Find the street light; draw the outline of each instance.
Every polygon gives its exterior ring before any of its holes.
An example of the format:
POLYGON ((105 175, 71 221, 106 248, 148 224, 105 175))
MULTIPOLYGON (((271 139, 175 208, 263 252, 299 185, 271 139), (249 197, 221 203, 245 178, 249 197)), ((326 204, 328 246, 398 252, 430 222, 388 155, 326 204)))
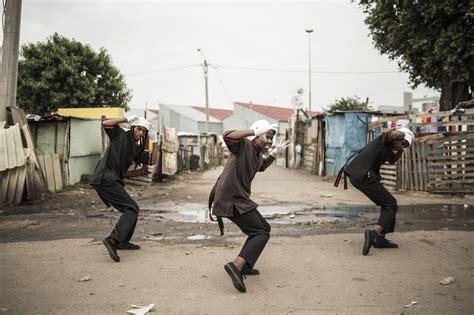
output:
POLYGON ((203 68, 205 80, 205 112, 206 116, 205 129, 206 134, 208 134, 209 130, 209 113, 208 94, 208 66, 207 61, 202 51, 198 47, 197 51, 200 52, 204 60, 203 63, 203 68))
POLYGON ((313 29, 307 29, 305 30, 308 34, 309 45, 308 43, 309 51, 309 69, 308 74, 309 72, 309 111, 311 111, 311 34, 313 31, 313 29))

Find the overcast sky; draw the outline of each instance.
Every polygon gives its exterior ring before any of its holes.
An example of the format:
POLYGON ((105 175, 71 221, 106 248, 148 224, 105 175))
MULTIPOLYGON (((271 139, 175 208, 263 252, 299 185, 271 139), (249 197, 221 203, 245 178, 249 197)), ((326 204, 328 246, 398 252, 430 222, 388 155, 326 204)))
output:
MULTIPOLYGON (((360 8, 349 1, 284 2, 280 1, 220 1, 210 2, 194 1, 182 2, 129 0, 125 1, 98 0, 94 1, 64 0, 55 1, 37 0, 23 0, 20 43, 43 41, 54 32, 90 45, 94 49, 105 48, 111 55, 114 63, 125 76, 127 84, 133 91, 132 107, 156 107, 158 103, 199 106, 205 102, 203 69, 199 66, 204 58, 196 49, 201 49, 211 66, 209 70, 209 102, 211 107, 231 109, 234 101, 290 107, 290 99, 300 87, 304 89, 304 103, 308 103, 309 80, 308 75, 309 56, 307 28, 315 29, 311 36, 312 84, 312 110, 320 110, 338 98, 356 95, 364 99, 369 96, 370 106, 403 104, 403 91, 411 91, 407 74, 399 73, 396 62, 391 62, 374 48, 360 8)), ((425 88, 417 88, 413 97, 438 96, 438 92, 425 88)))

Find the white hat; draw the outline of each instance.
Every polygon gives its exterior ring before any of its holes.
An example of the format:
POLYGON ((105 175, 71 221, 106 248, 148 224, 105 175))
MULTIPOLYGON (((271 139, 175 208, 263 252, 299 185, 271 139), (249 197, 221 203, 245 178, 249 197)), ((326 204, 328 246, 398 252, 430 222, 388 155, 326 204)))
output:
MULTIPOLYGON (((251 130, 253 130, 258 127, 261 128, 268 126, 271 128, 269 129, 275 131, 276 134, 277 130, 276 124, 271 124, 266 120, 257 120, 259 121, 255 121, 250 127, 251 130)), ((252 140, 256 138, 256 136, 254 135, 246 137, 250 140, 252 140)))
POLYGON ((147 129, 149 131, 151 128, 151 123, 146 119, 142 117, 139 117, 137 120, 130 124, 132 126, 140 126, 147 129))
POLYGON ((400 131, 404 133, 404 139, 411 145, 414 138, 414 136, 413 132, 409 129, 405 127, 403 127, 396 130, 400 131))

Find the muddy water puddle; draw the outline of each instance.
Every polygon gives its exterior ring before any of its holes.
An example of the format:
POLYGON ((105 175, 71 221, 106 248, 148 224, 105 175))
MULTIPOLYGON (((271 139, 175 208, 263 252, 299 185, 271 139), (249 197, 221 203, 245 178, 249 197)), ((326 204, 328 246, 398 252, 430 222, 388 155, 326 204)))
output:
MULTIPOLYGON (((379 207, 373 206, 336 206, 328 207, 311 204, 297 203, 278 203, 280 204, 261 205, 258 209, 263 216, 272 223, 289 224, 311 222, 335 222, 354 221, 363 219, 376 220, 379 215, 379 207)), ((200 223, 209 222, 208 211, 207 206, 201 203, 184 203, 166 202, 160 203, 142 204, 141 210, 141 214, 146 219, 151 219, 156 218, 160 220, 167 220, 179 222, 193 223, 200 223)), ((398 217, 402 217, 417 220, 426 220, 455 221, 459 220, 472 223, 474 222, 474 206, 464 205, 411 205, 409 206, 399 206, 398 213, 398 217)))

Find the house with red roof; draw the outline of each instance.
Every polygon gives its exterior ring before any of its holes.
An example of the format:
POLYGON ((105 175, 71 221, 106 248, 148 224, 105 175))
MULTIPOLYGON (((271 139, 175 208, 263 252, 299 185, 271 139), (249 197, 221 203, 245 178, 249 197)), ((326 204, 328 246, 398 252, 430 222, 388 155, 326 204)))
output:
MULTIPOLYGON (((288 119, 294 114, 294 110, 290 108, 279 107, 275 106, 257 104, 240 102, 234 102, 234 110, 232 115, 224 119, 224 130, 241 129, 249 129, 253 122, 260 120, 266 120, 271 123, 275 123, 279 125, 279 133, 283 135, 288 127, 288 119)), ((314 116, 320 113, 316 112, 311 112, 307 115, 314 116)))
MULTIPOLYGON (((160 118, 168 127, 176 128, 179 132, 198 133, 205 133, 206 129, 206 108, 199 106, 189 106, 159 103, 160 112, 159 110, 160 118)), ((223 134, 223 120, 232 115, 233 111, 224 109, 212 108, 208 108, 209 118, 208 132, 216 134, 223 134)))
MULTIPOLYGON (((222 121, 227 118, 233 114, 233 110, 224 109, 212 108, 208 108, 208 110, 209 116, 217 119, 221 121, 222 121)), ((204 107, 193 106, 193 108, 194 108, 201 112, 205 114, 206 112, 206 108, 204 107)))

